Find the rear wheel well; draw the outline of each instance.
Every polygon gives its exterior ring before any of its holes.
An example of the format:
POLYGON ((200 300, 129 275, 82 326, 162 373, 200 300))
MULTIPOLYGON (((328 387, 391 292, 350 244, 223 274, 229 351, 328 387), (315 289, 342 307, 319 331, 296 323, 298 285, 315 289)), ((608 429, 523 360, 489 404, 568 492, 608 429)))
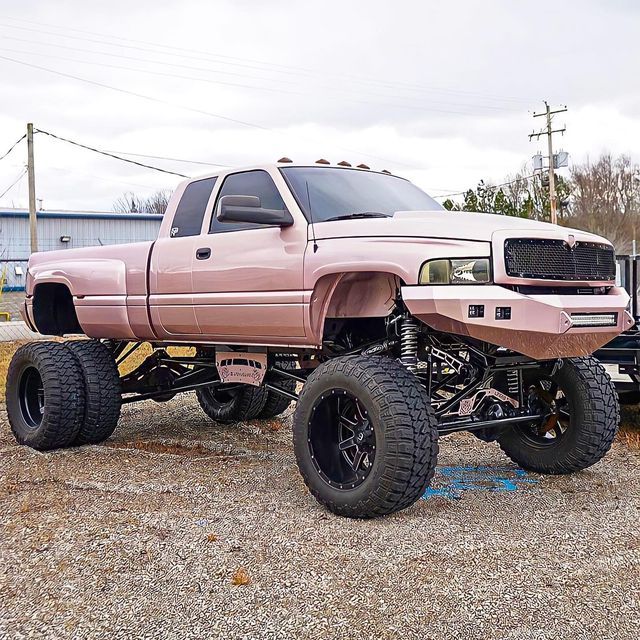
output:
POLYGON ((46 335, 62 335, 82 332, 76 313, 71 292, 66 285, 59 283, 42 283, 35 287, 33 299, 33 311, 34 323, 39 332, 46 335))

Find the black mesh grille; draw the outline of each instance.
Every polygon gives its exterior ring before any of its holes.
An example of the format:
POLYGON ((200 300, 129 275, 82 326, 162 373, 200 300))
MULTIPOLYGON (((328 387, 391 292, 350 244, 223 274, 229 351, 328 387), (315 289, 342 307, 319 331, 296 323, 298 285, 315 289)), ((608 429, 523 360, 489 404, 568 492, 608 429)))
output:
POLYGON ((507 275, 514 277, 549 280, 584 281, 598 281, 613 280, 615 276, 615 260, 613 247, 604 244, 588 242, 576 242, 572 249, 564 240, 536 239, 519 239, 505 240, 505 264, 507 275))

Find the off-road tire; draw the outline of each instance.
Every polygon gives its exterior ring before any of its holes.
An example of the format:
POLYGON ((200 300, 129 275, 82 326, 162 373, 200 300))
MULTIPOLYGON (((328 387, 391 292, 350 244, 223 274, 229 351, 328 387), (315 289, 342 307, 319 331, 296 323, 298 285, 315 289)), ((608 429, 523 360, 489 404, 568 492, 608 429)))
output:
POLYGON ((498 437, 498 443, 507 456, 523 468, 545 474, 567 474, 586 469, 600 460, 611 447, 619 425, 619 404, 613 383, 601 364, 593 357, 565 359, 562 365, 551 378, 563 389, 567 399, 571 416, 569 428, 563 438, 551 446, 538 445, 527 436, 523 428, 515 426, 507 429, 498 437))
MULTIPOLYGON (((266 403, 256 418, 263 419, 267 419, 276 417, 283 413, 290 405, 292 400, 273 391, 268 391, 266 403)), ((285 390, 294 393, 296 389, 296 381, 280 377, 276 384, 285 390)), ((284 370, 295 370, 297 365, 295 360, 282 360, 276 361, 276 366, 284 370)))
POLYGON ((96 340, 75 340, 64 343, 77 359, 83 372, 86 396, 84 421, 76 437, 74 444, 78 445, 99 443, 111 436, 115 429, 120 415, 121 405, 121 390, 120 379, 117 366, 108 345, 96 340))
POLYGON ((302 477, 313 496, 331 511, 339 515, 354 518, 371 518, 392 513, 408 507, 423 495, 435 472, 438 450, 437 420, 425 390, 416 378, 399 363, 389 358, 354 355, 336 358, 321 365, 312 373, 303 388, 294 414, 293 427, 294 450, 302 477), (330 394, 332 390, 345 390, 359 399, 366 408, 375 432, 376 446, 375 458, 366 479, 354 489, 337 489, 323 480, 313 463, 311 451, 308 443, 310 418, 319 399, 330 394))
POLYGON ((196 390, 196 396, 201 407, 208 417, 217 422, 224 423, 232 423, 245 421, 257 417, 267 402, 268 394, 266 388, 249 385, 242 385, 242 389, 235 393, 234 397, 228 402, 220 402, 215 396, 215 388, 207 387, 196 390))
POLYGON ((19 348, 13 356, 7 373, 6 390, 6 404, 9 423, 17 442, 38 450, 50 450, 68 446, 73 443, 83 423, 85 408, 85 390, 81 367, 63 343, 46 341, 28 344, 19 348), (25 418, 20 399, 21 383, 25 378, 28 369, 37 371, 42 383, 44 399, 40 423, 36 425, 30 425, 25 418))

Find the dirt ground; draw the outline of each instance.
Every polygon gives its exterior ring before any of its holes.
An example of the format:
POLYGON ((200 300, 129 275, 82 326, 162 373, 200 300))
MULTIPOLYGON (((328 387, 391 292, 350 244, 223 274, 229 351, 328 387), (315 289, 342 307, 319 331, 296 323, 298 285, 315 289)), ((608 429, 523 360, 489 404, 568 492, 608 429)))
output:
POLYGON ((310 497, 297 473, 290 444, 290 421, 221 426, 207 419, 191 393, 160 405, 150 401, 126 407, 116 434, 104 444, 42 454, 15 444, 0 408, 0 636, 4 638, 396 638, 511 638, 515 639, 636 638, 640 622, 640 455, 618 441, 605 460, 588 471, 569 477, 545 477, 520 471, 493 445, 487 445, 466 434, 442 439, 439 469, 432 489, 412 509, 375 521, 349 521, 326 512, 310 497))

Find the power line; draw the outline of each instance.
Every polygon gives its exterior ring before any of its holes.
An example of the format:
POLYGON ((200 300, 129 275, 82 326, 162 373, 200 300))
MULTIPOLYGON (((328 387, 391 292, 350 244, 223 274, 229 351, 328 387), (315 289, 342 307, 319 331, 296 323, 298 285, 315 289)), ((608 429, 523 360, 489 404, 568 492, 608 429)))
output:
MULTIPOLYGON (((110 64, 95 61, 78 59, 41 53, 33 50, 25 51, 2 47, 0 50, 24 55, 47 56, 47 57, 76 63, 123 70, 151 75, 179 78, 185 80, 202 82, 255 90, 304 96, 309 94, 302 91, 293 91, 276 87, 266 87, 229 82, 175 74, 164 71, 157 71, 110 64)), ((478 109, 494 111, 519 111, 512 108, 489 105, 472 105, 468 103, 458 103, 434 101, 419 105, 383 102, 373 102, 351 97, 346 97, 349 101, 360 104, 393 107, 418 111, 473 116, 478 109), (429 105, 440 105, 474 109, 474 111, 463 111, 451 109, 437 108, 429 105)), ((56 43, 49 43, 5 36, 4 39, 28 43, 32 45, 40 45, 93 54, 161 65, 212 73, 223 73, 228 74, 229 72, 168 62, 98 51, 76 47, 70 47, 56 43)), ((323 99, 338 100, 340 96, 323 94, 323 99)), ((383 99, 387 98, 378 94, 364 91, 370 95, 383 99)), ((243 77, 256 78, 256 76, 249 76, 235 73, 230 75, 243 77)), ((163 52, 155 52, 165 56, 163 52)))
MULTIPOLYGON (((179 79, 233 87, 296 95, 306 95, 302 92, 290 91, 273 87, 260 87, 256 86, 197 77, 193 76, 187 76, 174 73, 143 69, 88 60, 80 60, 68 57, 46 54, 47 58, 107 68, 118 69, 150 75, 178 78, 179 79)), ((23 51, 10 48, 0 47, 1 51, 26 55, 42 56, 42 53, 34 51, 23 51)), ((91 51, 78 49, 81 51, 89 52, 91 51)), ((157 63, 154 60, 149 62, 157 63)))
POLYGON ((145 184, 137 183, 116 179, 76 170, 77 169, 72 169, 47 165, 47 169, 60 172, 67 174, 71 174, 88 177, 99 180, 111 183, 131 186, 151 190, 157 189, 157 187, 145 184))
POLYGON ((35 133, 41 133, 73 145, 79 147, 125 162, 145 168, 155 170, 164 173, 184 178, 189 178, 189 176, 157 167, 132 160, 104 151, 98 149, 57 135, 40 129, 35 129, 35 133))
MULTIPOLYGON (((1 26, 26 31, 109 46, 138 50, 168 56, 168 55, 246 68, 283 74, 322 77, 322 73, 316 70, 297 66, 277 64, 254 59, 212 53, 200 50, 173 46, 154 42, 108 35, 91 31, 70 28, 33 21, 11 18, 7 19, 39 26, 46 26, 100 37, 127 42, 150 45, 157 48, 152 49, 87 38, 26 27, 7 24, 1 26), (197 56, 185 55, 176 51, 200 54, 197 56), (158 47, 169 51, 157 51, 158 47), (220 58, 227 61, 214 60, 220 58), (254 63, 248 66, 247 62, 254 63), (233 60, 243 62, 231 62, 233 60)), ((525 103, 524 99, 511 96, 499 96, 478 92, 433 87, 412 83, 384 80, 377 78, 358 76, 343 73, 338 75, 351 83, 365 84, 392 89, 404 88, 409 90, 447 93, 504 102, 525 103)))
MULTIPOLYGON (((535 177, 537 174, 530 174, 530 175, 518 177, 512 180, 495 185, 488 185, 488 188, 498 189, 499 188, 513 184, 517 182, 528 180, 535 177)), ((473 189, 466 189, 466 190, 459 192, 433 196, 435 198, 446 198, 455 196, 464 195, 470 191, 473 191, 473 189)))
MULTIPOLYGON (((0 55, 0 59, 8 61, 24 66, 36 69, 89 84, 147 100, 170 106, 192 112, 220 119, 256 129, 278 133, 275 129, 246 121, 241 120, 176 103, 103 83, 60 71, 37 65, 6 56, 0 55)), ((395 160, 391 160, 345 147, 334 145, 335 147, 348 152, 371 158, 387 163, 404 166, 415 169, 420 168, 407 163, 395 160)))
POLYGON ((163 156, 143 154, 139 153, 116 151, 110 151, 110 153, 118 154, 128 156, 140 157, 152 159, 156 159, 177 162, 223 168, 228 168, 232 166, 224 164, 208 162, 209 161, 199 161, 187 159, 176 158, 163 156))
POLYGON ((124 89, 78 76, 37 65, 5 56, 0 56, 0 58, 17 64, 33 68, 50 73, 90 84, 150 101, 158 103, 217 118, 246 126, 263 130, 270 130, 269 128, 256 124, 213 113, 164 100, 136 92, 124 89))
POLYGON ((23 169, 23 170, 14 182, 0 194, 0 199, 4 197, 13 187, 17 185, 20 180, 25 176, 27 172, 26 168, 23 169))
POLYGON ((0 157, 0 161, 7 157, 15 148, 20 142, 26 138, 26 134, 24 134, 1 156, 0 157))
MULTIPOLYGON (((174 62, 163 61, 137 56, 126 55, 111 52, 99 51, 78 47, 73 47, 57 43, 47 42, 43 42, 39 40, 31 40, 3 35, 3 40, 8 40, 35 45, 51 47, 96 55, 161 65, 190 70, 244 78, 257 79, 261 79, 260 76, 250 75, 229 71, 197 66, 181 64, 174 62)), ((298 84, 292 80, 279 79, 278 82, 293 85, 298 84)), ((273 83, 273 78, 268 80, 273 83)), ((154 52, 162 55, 162 52, 154 52)), ((205 61, 208 62, 216 62, 214 61, 205 61)))

